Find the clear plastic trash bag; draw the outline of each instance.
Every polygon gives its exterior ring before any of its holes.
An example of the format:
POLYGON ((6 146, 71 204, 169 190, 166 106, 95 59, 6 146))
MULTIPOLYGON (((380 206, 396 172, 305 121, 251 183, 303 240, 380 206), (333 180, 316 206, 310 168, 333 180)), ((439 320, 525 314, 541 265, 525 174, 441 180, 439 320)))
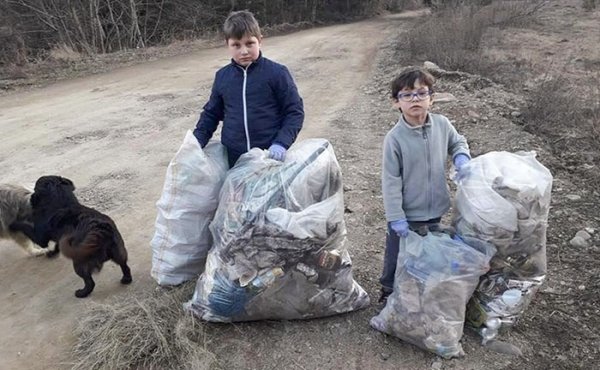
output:
POLYGON ((490 271, 483 277, 468 306, 467 320, 470 325, 478 329, 486 341, 493 338, 503 326, 513 326, 524 311, 545 278, 546 272, 546 231, 551 198, 552 176, 549 170, 536 160, 536 152, 490 152, 473 159, 462 169, 457 181, 457 189, 454 225, 457 232, 467 243, 490 242, 497 248, 498 252, 490 262, 490 271))
POLYGON ((152 263, 151 276, 161 285, 177 285, 189 280, 196 279, 204 270, 207 253, 212 245, 212 237, 208 227, 218 206, 218 195, 228 169, 228 165, 225 147, 217 141, 210 141, 203 150, 191 131, 188 131, 181 146, 168 165, 161 197, 156 203, 157 213, 155 224, 155 232, 150 244, 152 248, 152 263))
POLYGON ((370 321, 371 326, 377 330, 387 333, 446 358, 457 357, 464 355, 460 340, 463 333, 466 305, 479 281, 480 276, 489 270, 489 261, 496 249, 489 243, 481 243, 477 249, 442 233, 429 233, 423 237, 411 231, 407 238, 401 238, 393 291, 382 311, 370 321))
POLYGON ((310 139, 298 143, 290 148, 283 163, 268 158, 266 151, 254 149, 243 155, 229 172, 221 191, 219 207, 210 226, 215 244, 209 253, 206 270, 199 279, 192 299, 184 306, 203 320, 226 322, 268 319, 302 319, 331 315, 363 308, 369 304, 368 294, 353 280, 351 261, 345 245, 346 233, 341 172, 330 143, 323 139, 310 139))

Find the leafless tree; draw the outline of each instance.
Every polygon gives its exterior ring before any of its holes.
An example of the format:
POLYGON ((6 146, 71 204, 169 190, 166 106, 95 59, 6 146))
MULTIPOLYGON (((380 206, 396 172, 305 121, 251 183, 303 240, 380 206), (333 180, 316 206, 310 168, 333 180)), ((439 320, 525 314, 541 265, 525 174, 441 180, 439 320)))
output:
POLYGON ((18 59, 22 62, 26 55, 35 57, 56 46, 65 46, 84 54, 104 53, 165 43, 180 38, 191 38, 219 31, 223 21, 231 11, 245 9, 254 12, 261 24, 273 26, 286 23, 311 22, 333 22, 366 17, 394 4, 398 4, 401 0, 233 0, 226 1, 219 0, 0 0, 0 38, 2 42, 0 64, 15 63, 18 59))

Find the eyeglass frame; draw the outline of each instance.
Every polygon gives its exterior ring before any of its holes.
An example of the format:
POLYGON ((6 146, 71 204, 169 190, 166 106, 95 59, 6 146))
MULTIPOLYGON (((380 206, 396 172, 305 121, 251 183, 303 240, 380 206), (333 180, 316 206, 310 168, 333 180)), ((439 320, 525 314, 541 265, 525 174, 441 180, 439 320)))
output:
POLYGON ((404 92, 398 92, 397 96, 397 100, 407 102, 413 101, 415 97, 420 101, 426 100, 426 99, 431 97, 434 93, 432 90, 427 90, 426 92, 424 91, 408 92, 402 93, 404 92), (426 96, 421 98, 419 94, 427 94, 426 96), (403 99, 403 97, 409 97, 409 99, 407 100, 403 99))

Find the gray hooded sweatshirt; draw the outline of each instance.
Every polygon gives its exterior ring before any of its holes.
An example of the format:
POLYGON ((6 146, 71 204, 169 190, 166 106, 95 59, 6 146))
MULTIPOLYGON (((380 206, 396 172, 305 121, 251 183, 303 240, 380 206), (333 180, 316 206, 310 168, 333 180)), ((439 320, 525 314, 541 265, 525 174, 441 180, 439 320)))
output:
POLYGON ((460 135, 445 116, 429 113, 425 125, 414 127, 409 125, 401 115, 398 122, 387 134, 384 140, 382 178, 382 188, 386 218, 388 222, 405 219, 410 222, 417 221, 425 221, 440 217, 447 212, 450 206, 450 196, 446 178, 446 165, 448 154, 453 159, 461 153, 471 157, 466 139, 460 135))

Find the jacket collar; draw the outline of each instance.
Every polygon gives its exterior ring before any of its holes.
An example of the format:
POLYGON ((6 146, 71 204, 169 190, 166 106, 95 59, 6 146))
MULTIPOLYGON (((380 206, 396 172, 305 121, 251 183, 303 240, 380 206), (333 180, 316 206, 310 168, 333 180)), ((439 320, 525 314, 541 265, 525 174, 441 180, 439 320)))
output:
POLYGON ((256 65, 258 65, 262 64, 264 59, 262 55, 262 51, 259 51, 259 55, 257 59, 245 68, 234 61, 232 57, 231 61, 231 65, 232 65, 238 68, 245 69, 249 70, 255 68, 256 65))
POLYGON ((432 118, 430 112, 429 114, 428 112, 426 121, 423 125, 415 126, 410 125, 404 118, 403 114, 400 115, 399 123, 400 123, 410 129, 413 130, 421 129, 427 127, 431 126, 432 118))

